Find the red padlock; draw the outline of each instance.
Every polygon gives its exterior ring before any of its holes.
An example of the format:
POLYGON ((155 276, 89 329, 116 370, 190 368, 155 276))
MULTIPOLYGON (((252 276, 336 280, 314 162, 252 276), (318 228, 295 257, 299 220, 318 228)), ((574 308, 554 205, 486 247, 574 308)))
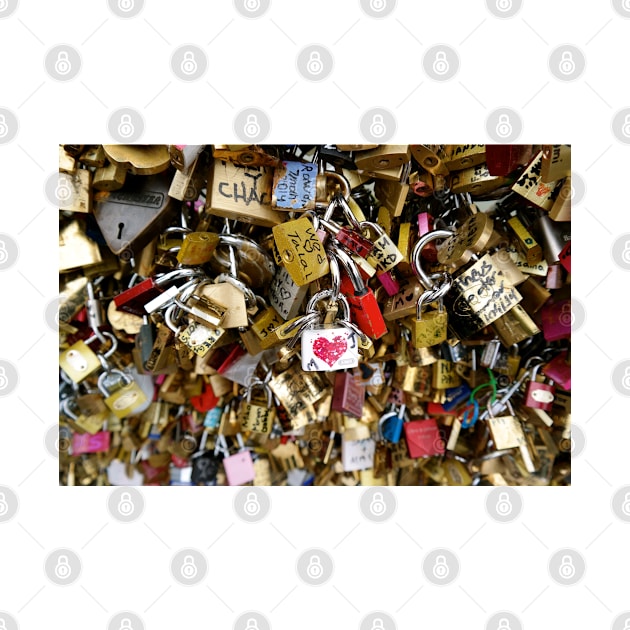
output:
POLYGON ((486 164, 490 175, 495 176, 507 176, 519 167, 527 163, 530 159, 532 152, 532 145, 486 145, 486 164))
POLYGON ((563 351, 546 364, 542 369, 543 373, 550 379, 556 382, 564 391, 571 391, 571 367, 570 363, 567 359, 568 355, 568 351, 563 351))
POLYGON ((338 247, 330 247, 331 256, 336 257, 346 270, 347 274, 341 273, 341 291, 347 298, 350 308, 351 318, 365 335, 373 339, 377 339, 387 334, 387 327, 373 291, 364 283, 353 260, 338 247))
POLYGON ((425 420, 419 420, 407 422, 403 425, 407 445, 410 457, 415 458, 428 457, 445 454, 445 442, 441 433, 438 427, 436 419, 430 418, 425 420))
POLYGON ((536 381, 537 374, 543 363, 538 363, 533 369, 531 375, 531 379, 527 386, 525 393, 525 406, 550 412, 553 406, 555 387, 551 384, 536 381))
MULTIPOLYGON (((434 230, 433 218, 429 213, 425 212, 418 213, 418 236, 421 237, 434 230)), ((427 260, 429 262, 437 262, 437 247, 435 242, 431 241, 424 246, 421 253, 423 259, 427 260)))
POLYGON ((365 237, 360 233, 347 227, 340 226, 330 221, 321 218, 318 223, 331 233, 336 241, 353 253, 358 255, 363 258, 367 258, 374 248, 373 242, 365 237))
POLYGON ((331 409, 360 419, 362 415, 366 391, 365 387, 361 385, 359 379, 356 379, 352 373, 346 372, 336 372, 335 381, 331 409))

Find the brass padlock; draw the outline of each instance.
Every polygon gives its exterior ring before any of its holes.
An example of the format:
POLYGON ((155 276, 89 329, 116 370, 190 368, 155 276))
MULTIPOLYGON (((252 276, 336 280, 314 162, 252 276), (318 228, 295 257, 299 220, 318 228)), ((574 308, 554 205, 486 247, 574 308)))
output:
POLYGON ((104 397, 104 404, 119 418, 124 418, 137 412, 144 404, 148 402, 146 396, 138 384, 130 377, 120 370, 114 369, 107 372, 103 372, 98 380, 98 387, 104 397), (113 393, 110 393, 109 388, 105 385, 105 381, 110 374, 117 374, 125 384, 113 393))
POLYGON ((243 166, 215 159, 211 167, 208 177, 208 191, 205 208, 206 213, 266 227, 271 227, 284 221, 284 213, 274 210, 271 206, 272 169, 261 166, 243 166))

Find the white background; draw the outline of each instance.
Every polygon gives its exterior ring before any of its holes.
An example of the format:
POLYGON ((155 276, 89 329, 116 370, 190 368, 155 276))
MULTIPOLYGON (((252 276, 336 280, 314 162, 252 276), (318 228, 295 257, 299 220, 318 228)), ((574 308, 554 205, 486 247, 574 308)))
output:
POLYGON ((106 628, 108 620, 120 610, 136 611, 149 629, 229 628, 243 610, 260 610, 276 629, 356 628, 370 610, 387 610, 402 628, 482 629, 495 610, 514 611, 527 629, 610 628, 614 617, 630 606, 627 575, 630 564, 629 526, 617 519, 609 506, 614 490, 630 482, 627 402, 611 385, 612 367, 628 357, 626 272, 613 263, 610 246, 629 229, 627 184, 630 147, 618 142, 610 128, 615 112, 630 105, 627 65, 630 21, 616 14, 610 2, 528 1, 513 19, 496 18, 481 0, 419 2, 400 0, 394 13, 380 20, 362 13, 358 0, 306 2, 274 0, 263 18, 248 21, 229 2, 147 2, 139 16, 125 21, 112 13, 105 1, 20 2, 16 12, 0 22, 0 104, 17 114, 20 132, 10 144, 0 145, 1 231, 18 241, 19 260, 2 273, 1 357, 17 366, 20 386, 0 401, 0 482, 18 493, 20 505, 16 517, 0 526, 0 609, 13 614, 22 630, 106 628), (44 322, 45 307, 57 296, 57 211, 44 195, 44 181, 57 168, 58 142, 106 142, 108 115, 123 105, 139 109, 146 123, 143 143, 236 141, 231 120, 245 106, 260 107, 270 116, 273 130, 265 142, 360 142, 359 119, 364 110, 380 105, 394 112, 399 129, 391 142, 485 142, 485 119, 495 107, 511 106, 525 123, 519 142, 571 142, 574 169, 586 181, 586 195, 572 213, 576 260, 572 294, 586 309, 586 321, 573 335, 573 419, 586 435, 586 447, 573 462, 572 488, 519 488, 525 506, 517 522, 496 524, 484 510, 488 488, 397 488, 398 508, 393 518, 380 526, 366 521, 358 508, 362 488, 270 488, 272 511, 260 525, 243 524, 232 510, 233 488, 141 488, 146 504, 142 517, 132 524, 119 524, 106 510, 110 488, 58 488, 57 463, 44 448, 44 434, 57 420, 57 334, 44 322), (325 586, 311 588, 298 581, 294 566, 300 550, 318 546, 333 553, 336 574, 325 586), (422 557, 434 547, 449 547, 460 557, 461 571, 455 583, 441 589, 426 582, 421 572, 422 557), (182 546, 203 549, 211 568, 203 584, 186 588, 171 579, 170 558, 182 546), (578 585, 562 588, 548 576, 547 559, 559 547, 575 547, 586 559, 586 575, 578 585), (320 84, 303 80, 295 68, 298 51, 311 42, 325 44, 336 60, 332 74, 320 84), (80 554, 84 568, 78 581, 67 587, 52 585, 42 570, 48 552, 66 546, 80 554), (183 84, 170 71, 172 50, 186 42, 204 47, 210 63, 203 79, 183 84), (74 45, 82 56, 82 73, 69 83, 56 83, 45 73, 44 54, 59 42, 74 45), (462 62, 457 76, 445 83, 433 82, 422 70, 422 52, 437 42, 455 47, 462 62), (586 58, 586 70, 576 82, 560 82, 547 69, 549 53, 562 42, 579 46, 586 58))

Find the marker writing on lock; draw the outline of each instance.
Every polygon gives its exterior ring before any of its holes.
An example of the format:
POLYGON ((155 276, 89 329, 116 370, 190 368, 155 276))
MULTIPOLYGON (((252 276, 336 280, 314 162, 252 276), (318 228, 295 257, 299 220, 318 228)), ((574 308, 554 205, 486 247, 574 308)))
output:
POLYGON ((233 182, 233 194, 229 193, 230 182, 220 182, 218 186, 218 191, 223 197, 232 199, 236 202, 242 200, 245 204, 245 206, 249 206, 252 201, 262 204, 268 204, 267 193, 265 190, 259 195, 257 188, 258 180, 262 175, 262 172, 255 175, 245 172, 243 175, 253 180, 248 188, 244 179, 239 182, 233 182), (239 184, 241 190, 239 191, 239 184))

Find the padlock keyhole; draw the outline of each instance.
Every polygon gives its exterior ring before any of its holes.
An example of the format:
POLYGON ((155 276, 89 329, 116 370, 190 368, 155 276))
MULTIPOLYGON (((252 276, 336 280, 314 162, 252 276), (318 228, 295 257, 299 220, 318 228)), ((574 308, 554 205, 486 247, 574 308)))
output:
POLYGON ((124 227, 124 223, 122 222, 121 221, 118 225, 118 233, 117 238, 120 239, 122 238, 122 232, 124 227))

